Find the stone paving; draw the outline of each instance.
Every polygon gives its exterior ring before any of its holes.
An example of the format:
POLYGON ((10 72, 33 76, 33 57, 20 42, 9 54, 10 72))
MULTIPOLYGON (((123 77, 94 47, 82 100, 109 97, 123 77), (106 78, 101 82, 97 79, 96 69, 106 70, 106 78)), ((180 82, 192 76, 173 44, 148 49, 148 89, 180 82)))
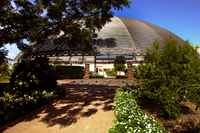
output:
MULTIPOLYGON (((123 86, 127 84, 121 83, 93 83, 89 84, 79 83, 81 84, 75 83, 70 83, 75 80, 58 80, 58 83, 66 88, 66 96, 55 102, 43 107, 24 119, 20 122, 11 127, 9 127, 2 132, 7 133, 55 133, 106 133, 111 126, 113 126, 113 122, 112 122, 115 118, 114 113, 112 109, 115 105, 113 101, 115 90, 117 86, 123 86)), ((92 79, 86 80, 83 81, 110 81, 114 82, 125 81, 129 82, 129 80, 105 79, 92 79)), ((81 81, 84 79, 79 79, 77 81, 81 81)), ((131 82, 134 80, 130 80, 131 82)))

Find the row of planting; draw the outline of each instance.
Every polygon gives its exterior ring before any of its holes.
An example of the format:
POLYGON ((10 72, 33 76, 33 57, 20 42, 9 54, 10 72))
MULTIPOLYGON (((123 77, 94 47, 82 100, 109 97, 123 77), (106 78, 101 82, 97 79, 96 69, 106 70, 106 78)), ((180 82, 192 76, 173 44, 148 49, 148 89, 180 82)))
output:
POLYGON ((33 91, 31 95, 25 95, 17 98, 12 95, 9 94, 4 92, 4 96, 2 97, 0 97, 0 126, 4 126, 5 124, 9 123, 18 118, 23 116, 36 109, 52 101, 57 98, 62 96, 64 93, 63 89, 59 89, 50 92, 46 92, 44 89, 42 92, 38 91, 33 91))
POLYGON ((127 86, 125 87, 117 88, 114 100, 117 106, 114 110, 114 113, 116 117, 116 120, 114 120, 114 126, 109 129, 109 133, 133 133, 137 133, 141 132, 144 133, 149 132, 147 133, 155 132, 159 133, 163 132, 167 132, 164 128, 163 129, 157 121, 156 123, 156 118, 153 116, 149 117, 147 116, 145 111, 141 111, 140 107, 139 106, 136 102, 136 98, 137 100, 140 95, 141 97, 141 89, 139 86, 135 86, 129 87, 131 86, 127 86))
POLYGON ((40 60, 37 60, 33 61, 23 61, 14 65, 13 71, 11 76, 10 83, 5 84, 5 83, 0 86, 4 87, 1 91, 0 100, 0 126, 2 126, 14 120, 19 117, 23 116, 28 113, 42 106, 43 105, 48 103, 55 99, 60 97, 64 95, 65 94, 64 89, 65 88, 59 87, 58 88, 57 84, 55 72, 53 67, 45 63, 40 60))
POLYGON ((84 76, 84 67, 78 66, 66 66, 56 65, 55 69, 56 73, 56 78, 59 79, 82 79, 84 76))

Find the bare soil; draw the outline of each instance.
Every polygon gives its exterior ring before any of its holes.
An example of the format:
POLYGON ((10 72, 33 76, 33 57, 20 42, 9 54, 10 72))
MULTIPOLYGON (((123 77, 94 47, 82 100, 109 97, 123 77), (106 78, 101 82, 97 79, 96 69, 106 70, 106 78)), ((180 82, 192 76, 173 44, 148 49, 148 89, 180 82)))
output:
POLYGON ((168 131, 172 133, 200 133, 200 110, 199 108, 196 112, 195 109, 196 107, 193 103, 189 102, 185 102, 183 107, 182 105, 182 112, 178 120, 170 119, 168 118, 167 114, 163 109, 163 108, 152 101, 148 99, 148 100, 142 99, 144 100, 138 100, 137 102, 139 106, 140 106, 142 110, 146 110, 147 111, 147 115, 150 116, 154 114, 156 115, 157 121, 159 121, 160 125, 166 129, 168 131))

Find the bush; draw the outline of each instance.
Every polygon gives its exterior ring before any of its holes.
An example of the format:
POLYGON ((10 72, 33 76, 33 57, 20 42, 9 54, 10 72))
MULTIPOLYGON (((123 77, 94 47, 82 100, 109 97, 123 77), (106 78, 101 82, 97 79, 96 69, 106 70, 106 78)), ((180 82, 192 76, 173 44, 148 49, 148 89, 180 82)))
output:
POLYGON ((178 118, 181 112, 181 106, 183 101, 190 100, 197 104, 197 109, 200 104, 200 85, 199 87, 200 79, 200 61, 197 57, 197 50, 190 46, 189 42, 187 40, 183 45, 179 45, 176 40, 169 39, 164 42, 164 48, 162 52, 159 51, 159 47, 160 43, 155 41, 154 44, 155 51, 151 51, 147 50, 145 57, 145 64, 141 64, 136 67, 135 66, 134 77, 141 81, 141 84, 143 88, 143 96, 156 100, 158 104, 162 104, 164 107, 170 118, 178 118))
POLYGON ((104 76, 102 75, 95 74, 90 77, 92 78, 104 78, 104 76))
POLYGON ((9 82, 10 78, 10 76, 6 75, 0 75, 0 82, 9 82))
POLYGON ((84 67, 76 66, 56 66, 56 70, 54 71, 56 71, 56 75, 57 79, 82 79, 84 76, 84 67))
POLYGON ((2 97, 0 97, 0 126, 3 126, 8 123, 18 118, 23 116, 36 109, 42 106, 43 105, 48 103, 55 99, 64 95, 64 89, 59 87, 59 88, 54 90, 50 92, 44 91, 46 90, 40 91, 31 91, 33 92, 29 95, 25 95, 17 98, 12 95, 11 95, 8 93, 3 92, 4 96, 2 97))
POLYGON ((54 71, 53 67, 45 63, 38 60, 36 61, 22 61, 22 62, 15 65, 13 72, 11 76, 10 82, 11 88, 12 89, 14 88, 18 95, 22 96, 25 94, 31 94, 31 91, 35 90, 37 91, 41 91, 45 90, 50 91, 54 90, 57 86, 56 76, 54 71))
POLYGON ((117 74, 116 79, 127 79, 127 76, 125 75, 118 75, 117 74))
POLYGON ((0 96, 3 96, 3 93, 4 91, 7 92, 10 90, 9 87, 10 84, 8 83, 0 83, 0 96))
POLYGON ((136 100, 141 94, 141 88, 138 88, 138 86, 134 86, 130 87, 131 86, 127 86, 125 87, 117 88, 114 100, 117 105, 118 106, 114 109, 114 113, 116 117, 116 120, 114 120, 114 126, 109 129, 109 133, 123 133, 128 132, 133 133, 142 132, 146 133, 155 132, 159 133, 164 132, 168 132, 163 128, 161 128, 160 124, 155 122, 156 118, 153 116, 149 117, 147 116, 145 111, 141 111, 141 110, 137 103, 136 104, 136 100))
POLYGON ((116 76, 117 75, 117 71, 114 70, 116 69, 109 70, 111 69, 105 69, 107 77, 108 76, 116 76))
POLYGON ((115 71, 124 71, 126 67, 125 66, 126 61, 125 61, 124 57, 120 56, 116 56, 116 59, 114 61, 114 65, 115 71))

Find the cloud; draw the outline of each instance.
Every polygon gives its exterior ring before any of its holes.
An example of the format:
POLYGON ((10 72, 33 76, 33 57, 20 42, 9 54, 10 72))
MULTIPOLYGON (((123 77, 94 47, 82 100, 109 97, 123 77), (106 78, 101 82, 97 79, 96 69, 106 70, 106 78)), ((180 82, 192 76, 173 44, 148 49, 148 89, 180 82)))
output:
POLYGON ((14 54, 9 54, 8 52, 8 56, 14 56, 14 54))

